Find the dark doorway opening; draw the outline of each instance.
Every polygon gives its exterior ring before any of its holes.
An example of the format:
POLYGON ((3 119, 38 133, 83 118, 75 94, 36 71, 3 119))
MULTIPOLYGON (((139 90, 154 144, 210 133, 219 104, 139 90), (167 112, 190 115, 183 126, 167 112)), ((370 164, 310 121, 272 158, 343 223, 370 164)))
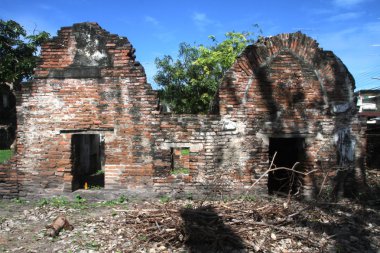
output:
MULTIPOLYGON (((271 162, 276 152, 272 168, 278 167, 277 168, 281 167, 292 168, 296 162, 300 162, 301 164, 304 159, 305 155, 304 143, 305 143, 304 138, 270 138, 269 149, 269 157, 271 162)), ((291 171, 283 169, 270 172, 268 178, 268 193, 271 194, 277 193, 282 194, 289 194, 287 193, 295 194, 297 193, 301 184, 301 177, 295 173, 291 171)), ((300 163, 295 169, 299 170, 301 165, 300 163)))
POLYGON ((72 190, 74 191, 79 189, 104 187, 104 172, 102 169, 102 161, 104 157, 104 150, 102 142, 99 134, 73 134, 72 137, 72 161, 73 166, 72 173, 73 177, 72 186, 72 190))
POLYGON ((366 139, 367 137, 366 156, 366 164, 368 168, 373 169, 380 169, 380 124, 368 124, 367 127, 367 133, 366 139))
POLYGON ((16 111, 16 98, 14 93, 7 84, 0 84, 0 149, 11 149, 12 144, 14 144, 16 137, 17 120, 16 111))

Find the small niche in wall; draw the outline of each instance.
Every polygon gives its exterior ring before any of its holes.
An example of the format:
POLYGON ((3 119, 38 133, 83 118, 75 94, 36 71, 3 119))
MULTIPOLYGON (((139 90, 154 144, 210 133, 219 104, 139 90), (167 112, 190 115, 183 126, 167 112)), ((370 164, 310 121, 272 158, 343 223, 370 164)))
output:
POLYGON ((172 175, 179 174, 189 174, 190 170, 190 148, 188 147, 181 147, 179 148, 171 148, 171 173, 172 175))

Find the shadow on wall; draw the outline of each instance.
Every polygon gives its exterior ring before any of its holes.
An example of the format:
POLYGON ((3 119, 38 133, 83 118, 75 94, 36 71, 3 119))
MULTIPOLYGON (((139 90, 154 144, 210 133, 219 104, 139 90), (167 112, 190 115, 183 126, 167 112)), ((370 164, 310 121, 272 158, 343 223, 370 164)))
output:
POLYGON ((336 148, 337 165, 338 167, 336 175, 332 181, 332 187, 331 198, 335 201, 342 197, 346 197, 356 199, 359 197, 359 193, 363 191, 366 183, 366 174, 363 153, 360 157, 356 157, 357 144, 362 151, 361 143, 358 141, 360 137, 358 135, 354 136, 351 129, 346 126, 352 126, 353 115, 355 115, 357 110, 350 96, 353 96, 353 91, 355 88, 355 81, 353 77, 348 71, 345 65, 341 62, 339 58, 334 58, 333 54, 327 53, 326 55, 334 60, 333 67, 334 74, 333 89, 327 96, 332 100, 338 101, 343 105, 348 104, 347 109, 341 112, 337 112, 334 118, 334 133, 337 138, 335 142, 336 148), (342 101, 336 100, 334 96, 338 96, 342 101), (360 168, 360 174, 355 169, 360 168))
POLYGON ((232 252, 235 250, 239 250, 246 249, 242 239, 236 234, 226 225, 224 223, 222 219, 215 211, 213 207, 209 206, 205 206, 194 209, 190 208, 182 209, 180 213, 184 223, 185 244, 190 253, 223 252, 232 252))
MULTIPOLYGON (((310 128, 309 123, 309 117, 305 112, 304 108, 311 102, 304 99, 307 97, 300 81, 292 75, 292 79, 288 81, 297 87, 292 89, 285 87, 281 87, 281 85, 286 85, 281 82, 276 82, 277 79, 271 80, 270 73, 277 73, 272 68, 270 63, 266 66, 262 67, 255 73, 258 79, 258 89, 263 99, 264 105, 267 110, 267 117, 263 120, 271 122, 271 128, 267 130, 271 137, 270 140, 268 154, 268 160, 271 161, 275 153, 278 153, 274 162, 275 167, 281 167, 292 168, 297 161, 301 164, 297 166, 297 170, 308 170, 306 163, 309 158, 307 154, 303 133, 310 128), (285 133, 293 135, 280 138, 285 133), (291 125, 288 124, 291 117, 293 119, 291 125), (282 89, 276 91, 275 88, 278 86, 282 89)), ((279 170, 274 172, 269 173, 267 185, 269 194, 278 193, 282 193, 286 194, 290 193, 295 194, 299 192, 303 180, 300 176, 296 176, 288 171, 284 170, 279 170)))

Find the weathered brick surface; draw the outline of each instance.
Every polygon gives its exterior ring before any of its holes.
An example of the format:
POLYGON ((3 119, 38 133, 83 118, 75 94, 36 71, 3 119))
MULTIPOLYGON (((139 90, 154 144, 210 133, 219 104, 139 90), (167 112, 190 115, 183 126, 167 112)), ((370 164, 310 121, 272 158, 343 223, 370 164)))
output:
POLYGON ((5 163, 1 164, 0 165, 0 198, 15 198, 20 196, 20 190, 22 186, 20 184, 20 179, 22 179, 22 175, 18 172, 15 166, 15 160, 13 159, 5 163))
POLYGON ((67 190, 71 190, 72 170, 72 149, 71 139, 73 134, 100 134, 105 142, 105 188, 128 188, 141 187, 150 182, 153 174, 152 159, 152 128, 155 120, 156 94, 147 83, 143 67, 134 60, 133 49, 127 39, 107 33, 96 24, 84 23, 61 29, 57 37, 43 47, 42 54, 42 63, 36 71, 36 80, 23 90, 22 103, 18 109, 19 114, 18 145, 18 169, 26 174, 25 189, 28 193, 37 193, 67 190))
MULTIPOLYGON (((282 34, 265 40, 246 49, 226 75, 219 90, 219 110, 221 115, 228 116, 246 126, 246 131, 241 133, 251 139, 246 149, 257 150, 254 156, 257 160, 248 166, 256 168, 254 172, 259 173, 267 169, 267 166, 257 166, 258 161, 268 161, 268 138, 275 137, 304 137, 306 142, 305 149, 306 155, 302 163, 304 170, 318 169, 322 172, 333 171, 338 167, 349 167, 362 166, 354 161, 360 160, 363 141, 363 130, 360 134, 361 125, 356 116, 356 107, 353 94, 354 86, 354 80, 342 62, 331 52, 322 50, 314 40, 300 33, 293 34, 282 34)), ((316 179, 306 180, 306 183, 316 182, 316 179)))
MULTIPOLYGON (((159 114, 157 95, 147 82, 143 67, 135 60, 134 49, 127 39, 108 33, 94 23, 83 23, 60 29, 57 37, 42 47, 42 62, 36 71, 36 79, 24 88, 18 107, 17 168, 20 174, 18 192, 24 195, 53 194, 71 190, 73 167, 72 134, 99 134, 104 142, 105 189, 116 188, 145 191, 155 193, 211 193, 240 191, 248 187, 267 170, 269 163, 269 137, 305 137, 305 155, 302 161, 303 169, 307 171, 316 168, 333 173, 337 166, 360 167, 359 161, 360 151, 361 126, 357 119, 353 98, 354 81, 344 65, 335 55, 319 48, 314 40, 300 33, 279 35, 247 48, 226 75, 219 89, 219 115, 173 115, 159 114), (184 148, 189 148, 190 154, 182 163, 189 167, 189 174, 175 175, 171 174, 173 154, 184 148)), ((305 179, 305 193, 316 188, 316 178, 305 179)), ((266 177, 253 190, 267 192, 266 177)))
MULTIPOLYGON (((173 193, 190 192, 204 192, 208 194, 212 191, 217 191, 230 192, 238 189, 242 189, 252 183, 252 169, 247 162, 252 150, 245 150, 245 142, 250 140, 240 134, 245 125, 235 123, 228 119, 224 119, 220 116, 190 115, 159 115, 160 127, 156 133, 155 137, 157 150, 155 152, 157 155, 155 161, 155 176, 153 179, 154 185, 161 191, 173 193), (175 176, 170 174, 170 148, 189 148, 190 152, 189 165, 190 171, 189 175, 175 176)), ((262 188, 266 184, 263 180, 262 188)))

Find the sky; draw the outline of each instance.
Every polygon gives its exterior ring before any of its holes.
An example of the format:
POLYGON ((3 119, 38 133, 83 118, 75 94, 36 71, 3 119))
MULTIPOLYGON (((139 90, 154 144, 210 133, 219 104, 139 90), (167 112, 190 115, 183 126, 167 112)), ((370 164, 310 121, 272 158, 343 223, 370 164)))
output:
POLYGON ((278 34, 300 31, 317 40, 323 49, 333 51, 343 62, 356 80, 356 89, 368 89, 380 87, 380 0, 226 0, 157 0, 153 1, 141 0, 126 1, 109 0, 0 0, 0 19, 7 20, 12 19, 24 26, 28 32, 39 31, 46 31, 55 36, 60 27, 69 26, 75 23, 91 21, 96 22, 103 28, 111 32, 128 38, 136 50, 136 58, 144 66, 149 82, 156 88, 153 78, 156 71, 154 59, 166 55, 177 56, 179 43, 184 42, 199 44, 206 44, 211 43, 207 36, 214 35, 220 41, 224 39, 224 33, 231 31, 240 32, 244 31, 261 32, 253 26, 258 24, 263 36, 273 36, 278 34))

